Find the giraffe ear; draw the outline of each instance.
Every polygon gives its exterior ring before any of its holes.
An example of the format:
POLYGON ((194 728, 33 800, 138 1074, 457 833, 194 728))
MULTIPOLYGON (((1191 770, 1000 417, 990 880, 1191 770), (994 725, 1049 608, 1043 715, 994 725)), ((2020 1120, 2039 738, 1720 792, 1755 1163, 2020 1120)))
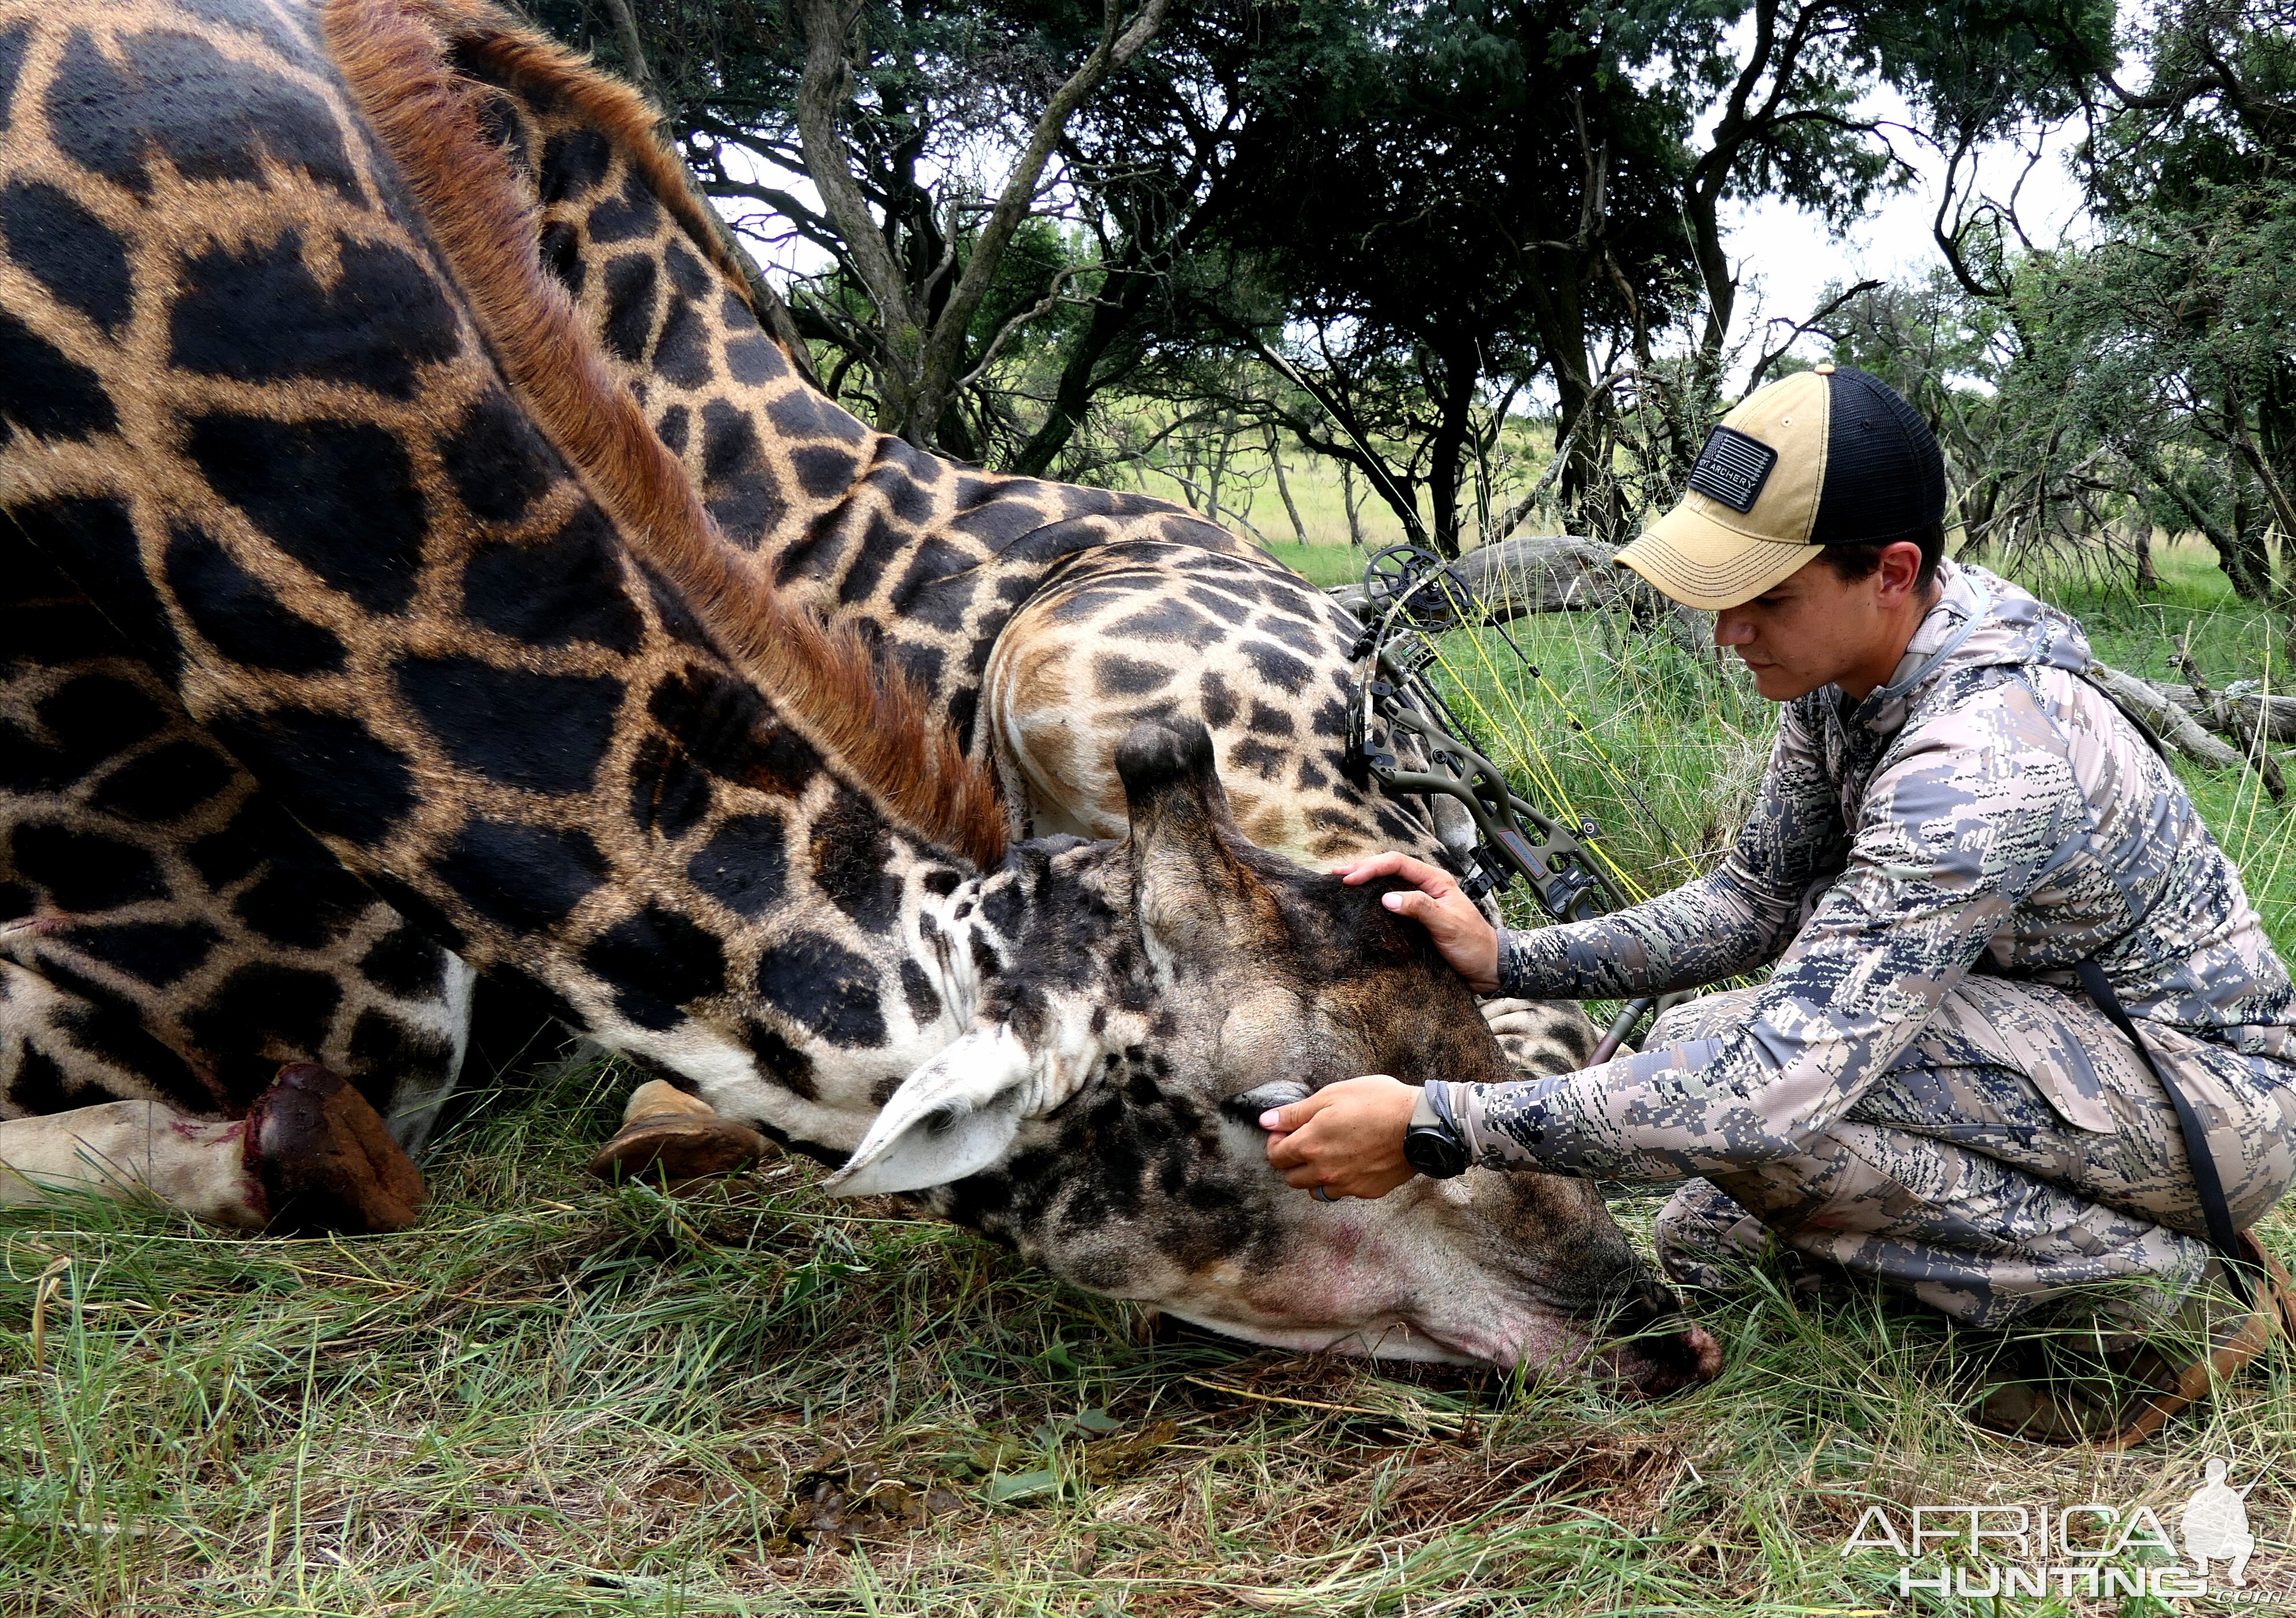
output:
POLYGON ((1048 1094, 1041 1059, 1028 1050, 1006 1024, 975 1027, 911 1074, 890 1096, 847 1162, 823 1184, 836 1195, 867 1195, 920 1190, 953 1182, 988 1168, 1003 1157, 1024 1121, 1048 1094))
POLYGON ((1233 946, 1262 949, 1275 942, 1267 929, 1282 930, 1271 893, 1244 857, 1252 848, 1235 825, 1217 770, 1211 737, 1201 720, 1149 720, 1133 727, 1118 745, 1114 760, 1126 793, 1130 826, 1128 842, 1136 916, 1146 932, 1168 948, 1233 946))

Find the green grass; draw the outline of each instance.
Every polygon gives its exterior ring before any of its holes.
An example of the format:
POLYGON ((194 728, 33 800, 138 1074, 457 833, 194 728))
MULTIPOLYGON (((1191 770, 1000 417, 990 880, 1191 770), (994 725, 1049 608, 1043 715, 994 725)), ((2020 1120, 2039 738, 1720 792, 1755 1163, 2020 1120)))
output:
MULTIPOLYGON (((436 1203, 417 1231, 358 1241, 247 1240, 203 1230, 157 1211, 97 1204, 0 1213, 0 1614, 1792 1614, 1994 1610, 1988 1602, 1896 1597, 1891 1557, 1836 1554, 1871 1503, 2151 1504, 2172 1527, 2209 1455, 2228 1457, 2263 1544, 2249 1577, 2284 1597, 2296 1532, 2296 1393, 2279 1359, 2149 1451, 2078 1456, 1988 1441, 1963 1420, 1975 1347, 1932 1318, 1869 1294, 1799 1302, 1770 1276, 1704 1318, 1729 1354, 1718 1383, 1657 1405, 1442 1369, 1382 1371, 1157 1331, 1139 1310, 1072 1292, 964 1233, 820 1195, 813 1167, 784 1162, 683 1201, 587 1181, 579 1162, 611 1126, 628 1074, 577 1064, 483 1101, 425 1163, 436 1203)), ((1446 649, 1529 774, 1542 768, 1645 886, 1675 882, 1726 847, 1765 745, 1769 711, 1730 671, 1593 616, 1530 620, 1518 630, 1554 693, 1509 692, 1468 643, 1446 649)), ((2176 552, 2157 601, 2063 593, 2121 666, 2161 673, 2161 628, 2192 627, 2210 678, 2259 677, 2279 630, 2229 600, 2200 553, 2176 552)), ((2187 775, 2286 949, 2296 885, 2288 818, 2232 776, 2187 775)), ((2164 1611, 2079 1601, 2012 1604, 2013 1612, 2164 1611)), ((1656 1203, 1618 1204, 1641 1240, 1656 1203)), ((2266 1234, 2285 1253, 2296 1236, 2277 1217, 2266 1234)))

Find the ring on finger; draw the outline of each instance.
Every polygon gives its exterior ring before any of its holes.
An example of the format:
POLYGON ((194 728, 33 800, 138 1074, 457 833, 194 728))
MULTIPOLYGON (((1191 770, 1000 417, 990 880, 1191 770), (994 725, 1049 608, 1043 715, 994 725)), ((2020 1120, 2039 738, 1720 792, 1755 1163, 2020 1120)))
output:
POLYGON ((1327 1203, 1332 1203, 1336 1200, 1332 1196, 1326 1185, 1319 1183, 1311 1189, 1311 1195, 1317 1201, 1327 1203))

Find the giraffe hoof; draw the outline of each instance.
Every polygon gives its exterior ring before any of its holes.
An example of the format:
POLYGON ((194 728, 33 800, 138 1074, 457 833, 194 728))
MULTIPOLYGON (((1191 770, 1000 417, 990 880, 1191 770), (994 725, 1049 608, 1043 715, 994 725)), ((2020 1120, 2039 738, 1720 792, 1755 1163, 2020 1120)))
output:
POLYGON ((770 1143, 758 1132, 719 1117, 664 1112, 634 1119, 600 1149, 587 1166, 592 1176, 610 1181, 644 1177, 668 1184, 721 1177, 747 1168, 767 1154, 770 1143))
POLYGON ((414 1223, 427 1197, 420 1172, 371 1104, 350 1083, 317 1064, 294 1064, 283 1067, 275 1084, 250 1107, 245 1138, 250 1168, 261 1181, 270 1215, 266 1228, 275 1234, 366 1234, 404 1230, 414 1223))

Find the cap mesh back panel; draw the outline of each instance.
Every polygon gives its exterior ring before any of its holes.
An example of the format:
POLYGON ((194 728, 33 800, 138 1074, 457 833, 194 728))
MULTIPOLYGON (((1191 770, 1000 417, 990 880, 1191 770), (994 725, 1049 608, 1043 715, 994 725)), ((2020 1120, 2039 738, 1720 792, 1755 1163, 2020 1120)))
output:
POLYGON ((1867 372, 1845 366, 1832 374, 1826 474, 1810 538, 1814 544, 1857 543, 1901 535, 1942 521, 1946 489, 1941 452, 1927 424, 1895 390, 1867 372))

